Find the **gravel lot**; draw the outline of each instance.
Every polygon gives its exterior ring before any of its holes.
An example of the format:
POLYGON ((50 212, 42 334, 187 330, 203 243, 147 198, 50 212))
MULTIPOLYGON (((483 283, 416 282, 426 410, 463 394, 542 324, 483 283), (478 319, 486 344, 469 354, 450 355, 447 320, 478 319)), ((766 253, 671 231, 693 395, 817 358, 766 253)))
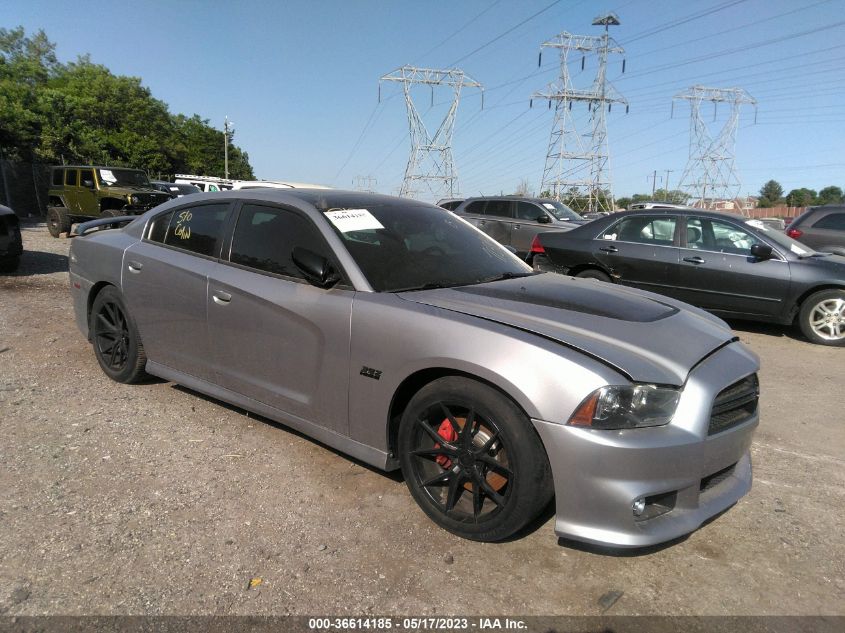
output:
POLYGON ((166 382, 129 387, 110 382, 99 369, 90 347, 74 325, 66 275, 69 240, 50 239, 43 224, 23 228, 25 254, 18 274, 0 277, 0 421, 3 441, 0 462, 0 612, 9 615, 60 614, 516 614, 845 615, 845 427, 844 350, 813 346, 781 327, 735 324, 742 339, 762 357, 762 419, 752 450, 755 472, 754 490, 732 509, 687 538, 664 547, 633 553, 607 552, 555 539, 551 515, 523 538, 498 545, 463 541, 436 528, 413 503, 400 476, 378 472, 278 425, 166 382))

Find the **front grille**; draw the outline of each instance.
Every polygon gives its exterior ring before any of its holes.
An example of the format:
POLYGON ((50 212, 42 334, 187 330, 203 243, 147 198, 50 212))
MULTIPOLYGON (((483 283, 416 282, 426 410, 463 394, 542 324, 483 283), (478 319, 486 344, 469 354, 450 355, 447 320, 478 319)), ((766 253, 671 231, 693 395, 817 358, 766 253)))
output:
POLYGON ((711 412, 709 424, 708 435, 713 435, 743 423, 750 419, 757 411, 759 395, 759 382, 756 374, 752 374, 722 390, 715 398, 711 412))
POLYGON ((704 492, 716 486, 731 476, 735 468, 736 464, 733 464, 728 467, 723 469, 704 478, 700 482, 700 492, 704 492))

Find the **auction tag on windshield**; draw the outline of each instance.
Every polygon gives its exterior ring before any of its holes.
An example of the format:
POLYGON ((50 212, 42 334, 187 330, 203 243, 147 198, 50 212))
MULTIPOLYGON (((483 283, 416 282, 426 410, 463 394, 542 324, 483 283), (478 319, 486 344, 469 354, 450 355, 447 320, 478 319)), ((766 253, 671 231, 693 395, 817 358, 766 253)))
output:
POLYGON ((324 212, 327 218, 343 233, 366 230, 383 229, 383 225, 366 209, 343 209, 324 212))
POLYGON ((101 180, 108 183, 112 183, 117 181, 111 170, 101 169, 100 174, 101 180))
POLYGON ((543 203, 543 205, 546 209, 551 210, 555 210, 555 206, 549 203, 543 203))

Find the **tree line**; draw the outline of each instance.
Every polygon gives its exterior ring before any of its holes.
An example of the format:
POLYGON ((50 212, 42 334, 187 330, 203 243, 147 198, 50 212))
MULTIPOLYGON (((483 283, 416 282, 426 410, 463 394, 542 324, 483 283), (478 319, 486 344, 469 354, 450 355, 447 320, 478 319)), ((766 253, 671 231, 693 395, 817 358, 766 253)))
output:
POLYGON ((803 188, 793 189, 784 197, 782 187, 776 180, 770 180, 761 187, 759 194, 758 207, 765 207, 785 206, 794 207, 803 207, 816 205, 837 204, 845 202, 845 196, 842 189, 836 186, 828 186, 817 192, 813 189, 803 188))
MULTIPOLYGON (((55 46, 42 30, 30 37, 21 26, 12 30, 0 28, 0 157, 15 161, 54 164, 99 164, 142 168, 152 175, 171 175, 177 173, 221 176, 224 171, 223 133, 197 114, 190 116, 170 113, 166 103, 153 97, 150 90, 142 85, 140 78, 115 75, 105 66, 93 63, 86 54, 74 62, 60 63, 55 55, 55 46)), ((231 143, 228 148, 230 177, 237 179, 255 179, 248 154, 231 143)))

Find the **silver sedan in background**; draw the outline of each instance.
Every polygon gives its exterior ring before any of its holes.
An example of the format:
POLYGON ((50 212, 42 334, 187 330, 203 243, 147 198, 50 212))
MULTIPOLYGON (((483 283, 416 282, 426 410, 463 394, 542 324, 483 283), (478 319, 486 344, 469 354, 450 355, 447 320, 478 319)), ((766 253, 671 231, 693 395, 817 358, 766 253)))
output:
POLYGON ((359 192, 264 189, 189 196, 159 206, 118 229, 93 230, 104 220, 82 225, 70 248, 70 278, 76 318, 106 375, 127 384, 151 374, 276 420, 379 468, 401 469, 413 498, 435 523, 461 537, 492 542, 510 537, 530 523, 555 497, 558 536, 621 547, 649 546, 688 533, 741 498, 751 486, 750 441, 758 419, 758 361, 720 319, 677 301, 645 292, 553 274, 536 273, 491 238, 453 214, 422 202, 359 192))

